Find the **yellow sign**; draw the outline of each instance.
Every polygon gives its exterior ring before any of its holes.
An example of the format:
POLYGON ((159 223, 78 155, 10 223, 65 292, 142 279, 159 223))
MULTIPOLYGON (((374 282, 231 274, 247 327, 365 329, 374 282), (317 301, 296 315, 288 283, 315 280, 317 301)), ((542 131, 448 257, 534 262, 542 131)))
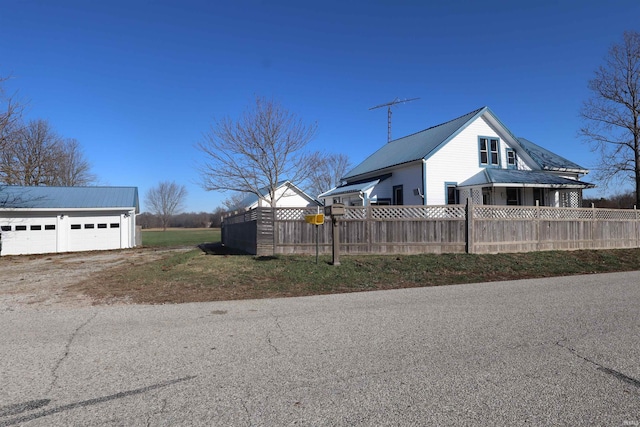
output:
POLYGON ((316 225, 320 225, 324 224, 324 214, 316 214, 312 215, 305 215, 305 221, 310 224, 316 225))

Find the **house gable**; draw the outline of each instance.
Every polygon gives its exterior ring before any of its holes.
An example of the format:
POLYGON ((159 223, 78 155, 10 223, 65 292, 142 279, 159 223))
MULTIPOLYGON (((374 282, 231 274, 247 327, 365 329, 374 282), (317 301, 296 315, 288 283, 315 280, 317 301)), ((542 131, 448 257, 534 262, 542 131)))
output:
MULTIPOLYGON (((278 182, 275 194, 277 207, 299 207, 318 206, 319 204, 317 200, 308 195, 298 187, 286 179, 285 181, 278 182)), ((269 191, 267 187, 260 189, 261 196, 252 193, 247 195, 240 203, 236 209, 252 209, 260 206, 269 207, 271 206, 269 191)))

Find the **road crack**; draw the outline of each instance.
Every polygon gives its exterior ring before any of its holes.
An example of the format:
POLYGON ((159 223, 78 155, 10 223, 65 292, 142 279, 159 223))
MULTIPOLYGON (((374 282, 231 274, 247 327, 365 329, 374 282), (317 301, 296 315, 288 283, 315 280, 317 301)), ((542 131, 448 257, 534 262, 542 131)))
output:
POLYGON ((610 375, 618 379, 619 380, 636 387, 640 389, 640 381, 632 377, 628 376, 621 372, 607 367, 579 353, 578 351, 571 347, 562 343, 565 339, 558 340, 555 344, 567 350, 575 356, 579 358, 596 367, 600 371, 610 375))
POLYGON ((62 356, 58 359, 51 371, 52 381, 46 393, 49 394, 53 390, 56 385, 59 378, 58 371, 63 362, 68 358, 70 351, 71 345, 82 329, 86 327, 89 323, 95 319, 98 313, 96 312, 91 316, 84 322, 76 328, 67 340, 62 356))
MULTIPOLYGON (((266 340, 270 347, 274 350, 277 355, 280 355, 280 352, 277 346, 272 342, 271 337, 271 330, 268 330, 266 340)), ((275 325, 282 335, 286 337, 286 335, 283 330, 279 322, 279 317, 275 315, 270 315, 273 317, 275 325)))

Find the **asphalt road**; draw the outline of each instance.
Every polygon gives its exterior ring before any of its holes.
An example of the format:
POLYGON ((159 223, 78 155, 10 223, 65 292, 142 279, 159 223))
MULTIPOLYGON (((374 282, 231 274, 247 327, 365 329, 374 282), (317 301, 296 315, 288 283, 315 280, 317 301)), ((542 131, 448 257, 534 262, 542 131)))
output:
POLYGON ((580 425, 640 426, 640 272, 534 280, 286 299, 157 306, 131 306, 24 309, 0 312, 0 426, 185 425, 311 425, 580 425))

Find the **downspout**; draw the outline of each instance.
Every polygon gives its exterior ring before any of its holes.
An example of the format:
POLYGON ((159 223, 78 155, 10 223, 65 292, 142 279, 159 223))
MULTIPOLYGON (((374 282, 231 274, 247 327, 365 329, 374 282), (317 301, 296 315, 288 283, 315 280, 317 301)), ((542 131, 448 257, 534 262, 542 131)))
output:
POLYGON ((423 157, 422 162, 422 191, 423 205, 425 206, 427 205, 426 190, 427 183, 426 174, 426 161, 423 157))
POLYGON ((361 191, 360 191, 358 196, 362 201, 362 207, 367 206, 366 202, 368 199, 366 195, 361 191))

